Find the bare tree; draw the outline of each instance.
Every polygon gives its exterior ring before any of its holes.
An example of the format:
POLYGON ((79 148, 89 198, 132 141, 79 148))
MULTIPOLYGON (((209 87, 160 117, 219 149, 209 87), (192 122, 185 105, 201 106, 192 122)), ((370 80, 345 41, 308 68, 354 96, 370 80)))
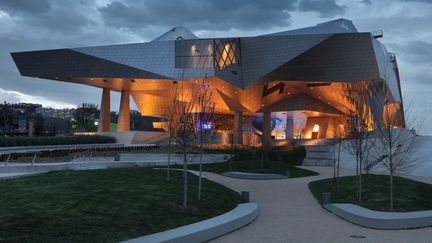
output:
POLYGON ((185 92, 185 81, 181 81, 180 88, 180 97, 181 101, 177 102, 175 107, 176 111, 176 119, 177 123, 172 126, 173 137, 178 147, 182 154, 183 158, 183 177, 184 181, 183 202, 183 207, 186 208, 188 199, 188 182, 187 159, 187 155, 192 149, 192 144, 196 141, 195 122, 194 106, 196 97, 195 94, 195 90, 196 88, 194 84, 185 92))
POLYGON ((381 80, 375 80, 371 82, 360 81, 352 84, 348 84, 344 87, 347 101, 350 105, 350 119, 345 130, 346 139, 344 143, 344 150, 353 156, 356 161, 356 189, 359 202, 362 200, 362 174, 365 160, 367 160, 372 146, 373 139, 371 139, 373 135, 372 130, 381 126, 381 117, 373 116, 376 112, 375 107, 380 107, 380 102, 383 102, 382 89, 384 82, 381 80))
POLYGON ((415 164, 419 159, 414 157, 413 152, 415 141, 417 136, 416 131, 420 130, 423 121, 422 119, 414 118, 410 119, 410 114, 405 113, 405 118, 409 119, 404 121, 403 109, 401 103, 395 102, 391 104, 387 104, 384 110, 384 125, 382 128, 377 130, 377 139, 376 154, 381 155, 383 158, 382 163, 389 173, 389 208, 392 212, 394 209, 394 175, 400 174, 406 171, 415 164))
POLYGON ((171 156, 173 152, 174 132, 174 126, 176 125, 175 121, 178 117, 177 118, 178 114, 176 112, 177 105, 178 101, 177 102, 178 94, 177 96, 178 90, 178 81, 173 81, 173 85, 175 85, 174 92, 172 96, 172 103, 168 105, 165 110, 165 119, 166 117, 167 121, 165 124, 165 128, 167 131, 169 135, 168 142, 168 151, 167 172, 167 181, 171 180, 170 179, 170 174, 171 156))
POLYGON ((216 130, 215 113, 215 103, 212 99, 212 93, 209 88, 210 86, 209 82, 206 79, 202 82, 200 91, 198 97, 197 112, 198 110, 198 125, 197 129, 198 133, 199 151, 199 169, 198 192, 198 200, 201 200, 202 182, 202 159, 204 151, 204 144, 207 143, 210 138, 214 136, 216 130))
POLYGON ((365 121, 357 114, 352 114, 346 132, 346 138, 344 145, 345 151, 352 155, 356 161, 356 186, 358 201, 362 201, 362 170, 364 159, 366 158, 372 147, 371 139, 372 133, 368 131, 368 129, 365 121))
POLYGON ((266 156, 268 155, 267 148, 265 146, 261 145, 260 147, 261 151, 261 158, 260 162, 261 160, 260 167, 262 171, 264 168, 264 158, 266 154, 266 156))
POLYGON ((333 179, 336 184, 339 185, 340 159, 341 152, 344 139, 345 135, 344 134, 344 126, 343 124, 339 124, 333 128, 333 132, 334 138, 330 140, 329 141, 329 145, 332 146, 333 150, 333 179))
MULTIPOLYGON (((378 156, 374 156, 378 154, 370 152, 368 153, 366 153, 364 158, 363 159, 363 164, 362 168, 365 173, 366 174, 370 174, 374 168, 380 164, 386 157, 386 155, 379 154, 378 156)), ((375 149, 377 145, 376 138, 376 132, 373 138, 371 138, 370 142, 372 143, 371 146, 372 150, 374 150, 375 149)))

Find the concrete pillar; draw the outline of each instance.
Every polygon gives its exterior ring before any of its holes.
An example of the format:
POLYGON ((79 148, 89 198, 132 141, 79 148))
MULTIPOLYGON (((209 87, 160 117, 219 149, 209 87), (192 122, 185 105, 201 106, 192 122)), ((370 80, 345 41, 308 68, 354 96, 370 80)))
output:
POLYGON ((286 138, 287 140, 292 139, 293 139, 293 128, 294 128, 293 124, 294 124, 292 115, 291 114, 287 114, 286 123, 286 138))
POLYGON ((125 90, 123 90, 121 94, 121 98, 119 111, 117 129, 118 132, 126 131, 130 131, 130 102, 129 91, 125 90))
POLYGON ((271 112, 264 112, 263 127, 263 129, 262 144, 264 148, 268 148, 270 146, 271 134, 271 112))
POLYGON ((233 135, 234 140, 234 144, 243 144, 243 127, 242 116, 242 112, 237 112, 236 110, 234 118, 234 133, 233 131, 234 137, 233 135))
POLYGON ((110 130, 110 89, 106 88, 103 88, 102 96, 101 101, 99 118, 98 125, 98 132, 109 132, 110 130))

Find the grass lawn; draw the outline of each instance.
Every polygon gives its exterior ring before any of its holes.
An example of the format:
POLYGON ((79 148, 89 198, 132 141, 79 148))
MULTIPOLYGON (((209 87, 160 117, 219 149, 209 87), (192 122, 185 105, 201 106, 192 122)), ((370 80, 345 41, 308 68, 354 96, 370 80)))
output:
MULTIPOLYGON (((334 186, 332 178, 310 182, 309 184, 309 188, 317 200, 321 203, 322 192, 332 192, 332 203, 353 203, 373 210, 388 211, 389 209, 389 178, 385 175, 363 175, 363 194, 365 197, 363 201, 359 202, 355 200, 356 191, 355 188, 356 181, 354 176, 341 177, 339 189, 334 186)), ((394 177, 394 205, 395 211, 399 211, 403 212, 407 211, 432 210, 432 185, 415 181, 400 177, 394 177)))
POLYGON ((238 194, 220 185, 207 180, 203 180, 203 198, 200 202, 196 200, 197 188, 197 176, 189 176, 190 207, 186 209, 181 208, 183 188, 181 172, 172 172, 172 180, 168 183, 166 179, 166 171, 147 168, 124 168, 102 170, 53 172, 37 176, 5 181, 0 181, 0 242, 116 242, 185 225, 219 215, 232 209, 240 202, 238 194))
MULTIPOLYGON (((264 161, 263 169, 261 169, 261 161, 253 161, 250 160, 246 161, 234 161, 218 163, 208 164, 203 164, 203 171, 218 173, 221 173, 230 171, 243 172, 256 173, 279 174, 285 175, 287 170, 290 171, 290 177, 292 178, 310 176, 318 175, 319 173, 312 171, 296 167, 289 164, 285 162, 275 161, 264 161), (230 162, 231 164, 232 170, 230 170, 230 162)), ((192 165, 188 165, 188 169, 197 170, 199 169, 199 165, 196 164, 192 165)))

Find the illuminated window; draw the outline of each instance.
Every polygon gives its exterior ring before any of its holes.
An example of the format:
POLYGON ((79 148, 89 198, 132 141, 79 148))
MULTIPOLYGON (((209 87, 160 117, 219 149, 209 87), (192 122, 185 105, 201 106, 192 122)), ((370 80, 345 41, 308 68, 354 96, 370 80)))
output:
POLYGON ((175 46, 175 68, 213 68, 214 66, 213 44, 213 40, 183 40, 181 41, 176 41, 175 46))
POLYGON ((276 140, 285 140, 286 138, 286 134, 284 133, 277 133, 275 137, 276 140))
POLYGON ((214 41, 215 51, 215 58, 214 62, 215 66, 221 69, 223 69, 233 64, 240 64, 240 57, 239 59, 240 54, 239 43, 238 39, 218 39, 214 41))
POLYGON ((318 124, 315 124, 313 127, 312 132, 312 136, 311 138, 313 139, 317 139, 319 134, 319 130, 320 128, 318 124))
POLYGON ((200 51, 197 51, 197 49, 196 45, 192 45, 191 50, 191 51, 192 56, 195 56, 197 52, 198 52, 200 51))

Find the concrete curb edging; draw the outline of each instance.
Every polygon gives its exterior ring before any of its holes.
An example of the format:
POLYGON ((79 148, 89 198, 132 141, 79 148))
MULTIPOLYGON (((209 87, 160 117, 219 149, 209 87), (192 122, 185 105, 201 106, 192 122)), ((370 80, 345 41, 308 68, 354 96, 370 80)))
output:
MULTIPOLYGON (((140 167, 166 166, 167 162, 162 160, 158 161, 142 161, 141 162, 135 161, 102 161, 84 162, 80 162, 50 163, 39 163, 32 165, 27 164, 17 165, 10 164, 6 166, 0 164, 0 173, 12 173, 35 172, 48 172, 52 171, 73 170, 103 169, 114 168, 140 167)), ((170 165, 180 164, 182 163, 174 162, 170 165)), ((193 162, 188 164, 194 164, 193 162)))
POLYGON ((353 204, 325 204, 323 207, 332 213, 341 218, 352 223, 368 228, 388 230, 390 229, 394 230, 401 229, 408 229, 432 226, 432 210, 409 212, 386 212, 370 210, 353 204))
POLYGON ((221 173, 221 175, 232 178, 242 179, 255 180, 269 180, 284 179, 288 179, 288 177, 283 175, 275 174, 264 174, 256 173, 236 172, 223 172, 225 173, 221 173))
POLYGON ((162 163, 152 162, 77 162, 73 163, 59 163, 55 164, 53 163, 49 163, 30 165, 16 165, 0 166, 0 173, 13 173, 36 172, 48 172, 52 171, 73 170, 80 170, 99 169, 118 168, 137 167, 141 167, 160 166, 162 163))
POLYGON ((238 229, 252 222, 258 216, 258 205, 254 203, 245 203, 237 205, 239 206, 224 214, 202 221, 184 226, 169 230, 153 234, 124 241, 128 243, 138 243, 169 242, 184 243, 205 242, 238 229))
POLYGON ((17 179, 20 178, 25 177, 29 177, 39 175, 44 173, 46 172, 29 172, 27 173, 11 173, 1 174, 0 172, 0 181, 7 180, 17 179))

